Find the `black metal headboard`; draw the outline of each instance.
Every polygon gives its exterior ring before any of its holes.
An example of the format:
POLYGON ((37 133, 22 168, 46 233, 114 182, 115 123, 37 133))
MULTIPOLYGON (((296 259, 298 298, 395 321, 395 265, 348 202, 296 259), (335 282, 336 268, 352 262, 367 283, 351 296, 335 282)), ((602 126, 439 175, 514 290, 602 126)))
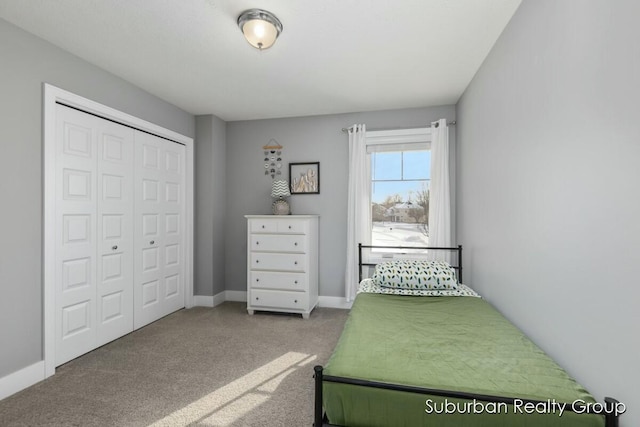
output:
POLYGON ((377 265, 374 263, 367 263, 363 262, 363 249, 395 249, 418 250, 436 250, 456 252, 457 254, 457 258, 456 263, 451 265, 457 272, 458 283, 462 283, 462 245, 458 245, 457 247, 419 247, 397 246, 389 246, 367 245, 358 244, 359 281, 362 281, 362 268, 377 265))

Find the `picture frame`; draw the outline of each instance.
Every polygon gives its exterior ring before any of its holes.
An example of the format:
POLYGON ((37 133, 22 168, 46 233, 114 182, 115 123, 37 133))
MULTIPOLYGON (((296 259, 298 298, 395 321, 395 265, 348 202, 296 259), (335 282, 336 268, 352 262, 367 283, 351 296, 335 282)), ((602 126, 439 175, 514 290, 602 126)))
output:
POLYGON ((289 163, 289 176, 290 190, 291 194, 320 194, 320 162, 303 162, 301 163, 289 163))

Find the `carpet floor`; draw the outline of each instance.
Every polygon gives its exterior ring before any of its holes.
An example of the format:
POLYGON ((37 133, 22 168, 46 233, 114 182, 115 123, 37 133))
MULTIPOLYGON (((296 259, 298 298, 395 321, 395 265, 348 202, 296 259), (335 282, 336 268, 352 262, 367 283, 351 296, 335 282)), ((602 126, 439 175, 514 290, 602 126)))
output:
POLYGON ((316 308, 307 321, 296 315, 260 313, 249 317, 244 303, 227 302, 214 308, 196 308, 179 311, 57 368, 55 375, 0 402, 0 426, 277 426, 296 427, 311 426, 313 421, 313 365, 326 363, 341 333, 348 314, 347 310, 316 308))

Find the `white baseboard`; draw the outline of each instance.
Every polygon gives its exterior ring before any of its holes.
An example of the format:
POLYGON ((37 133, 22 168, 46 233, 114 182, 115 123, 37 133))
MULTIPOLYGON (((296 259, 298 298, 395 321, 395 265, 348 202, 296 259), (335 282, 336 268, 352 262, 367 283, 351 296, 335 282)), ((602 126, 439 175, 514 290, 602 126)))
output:
POLYGON ((345 297, 319 296, 319 304, 318 302, 319 307, 333 308, 346 309, 351 309, 353 302, 347 302, 345 297))
POLYGON ((4 377, 0 378, 0 400, 12 395, 32 385, 45 379, 44 369, 45 371, 44 361, 40 361, 4 377))
POLYGON ((214 296, 207 296, 195 295, 193 300, 194 304, 194 306, 207 307, 214 307, 214 296))
POLYGON ((231 291, 227 290, 219 293, 213 296, 206 296, 198 295, 194 296, 194 306, 209 307, 215 307, 221 304, 226 301, 247 302, 247 291, 231 291))
POLYGON ((213 307, 215 307, 221 304, 227 300, 226 296, 226 292, 228 291, 223 291, 213 296, 213 307))
POLYGON ((246 302, 247 300, 247 292, 245 291, 232 291, 228 290, 226 291, 225 292, 225 300, 227 301, 246 302))
MULTIPOLYGON (((214 307, 219 305, 226 301, 243 302, 247 301, 247 291, 234 291, 228 290, 219 293, 213 296, 194 296, 194 306, 210 307, 214 307)), ((319 296, 319 307, 346 309, 351 309, 352 302, 347 302, 344 297, 319 296)))
POLYGON ((227 293, 235 291, 224 291, 212 296, 208 296, 198 295, 194 296, 194 306, 207 307, 215 307, 221 304, 226 301, 246 301, 246 292, 239 292, 244 295, 244 300, 240 299, 232 299, 235 298, 242 298, 242 296, 233 296, 229 298, 227 293))

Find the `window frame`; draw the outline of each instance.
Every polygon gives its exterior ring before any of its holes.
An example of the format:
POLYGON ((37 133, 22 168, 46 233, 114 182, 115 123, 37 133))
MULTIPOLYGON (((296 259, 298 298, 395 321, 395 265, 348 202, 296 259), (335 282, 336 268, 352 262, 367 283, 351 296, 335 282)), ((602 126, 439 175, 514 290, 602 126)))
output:
MULTIPOLYGON (((430 127, 422 127, 420 128, 397 129, 374 131, 367 131, 366 136, 366 147, 368 163, 371 166, 371 154, 375 152, 394 151, 426 150, 431 150, 432 131, 430 127)), ((427 258, 427 253, 397 252, 374 251, 368 248, 363 255, 367 263, 378 263, 394 259, 413 258, 427 258)), ((372 196, 371 191, 373 180, 373 170, 369 167, 369 204, 371 210, 372 202, 372 196)), ((371 233, 373 233, 373 217, 370 225, 371 233)))

